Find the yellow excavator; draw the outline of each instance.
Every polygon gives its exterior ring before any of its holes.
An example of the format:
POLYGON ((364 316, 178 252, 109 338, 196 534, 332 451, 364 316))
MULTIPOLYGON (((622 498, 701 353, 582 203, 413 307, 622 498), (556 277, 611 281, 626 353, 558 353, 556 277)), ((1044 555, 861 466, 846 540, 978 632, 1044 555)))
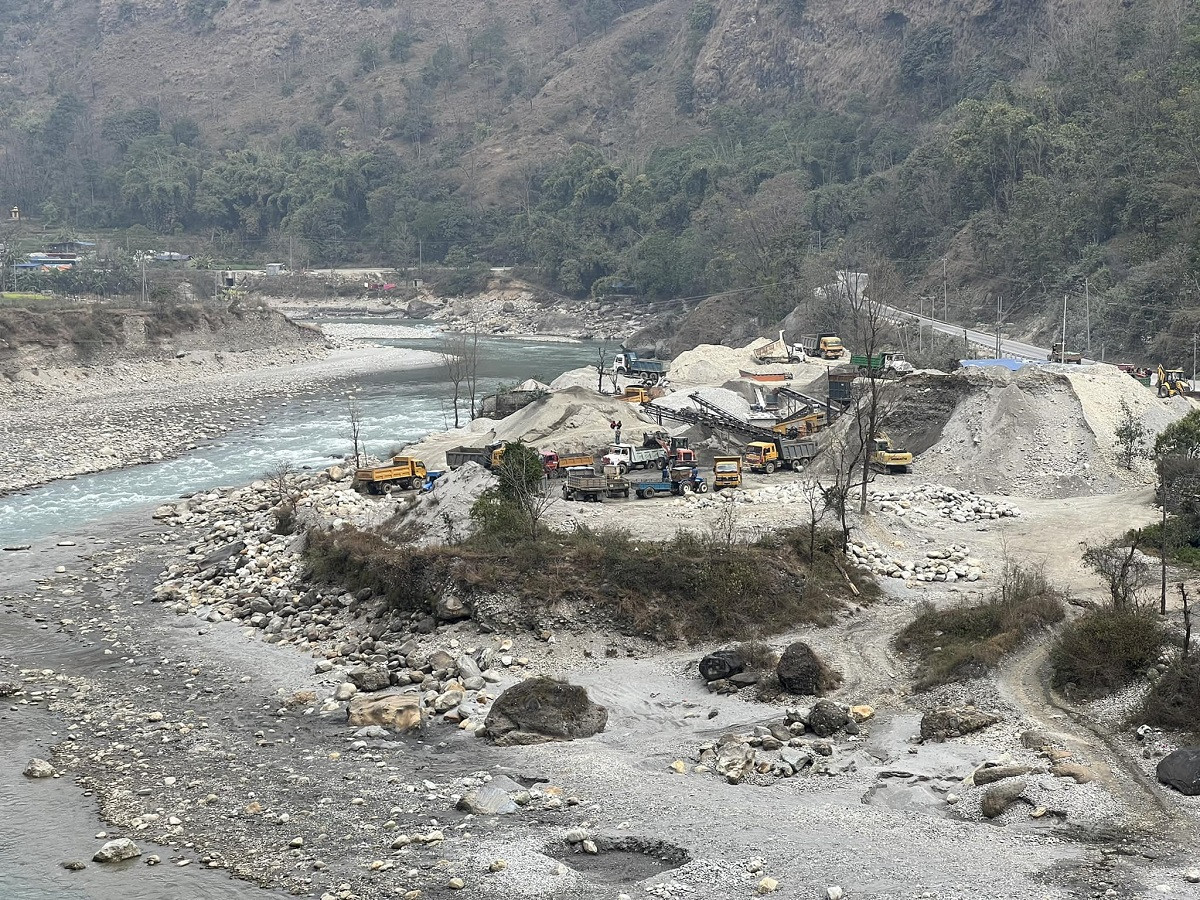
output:
POLYGON ((873 468, 888 474, 902 474, 910 472, 913 460, 913 456, 911 452, 892 445, 888 436, 884 433, 880 433, 875 438, 871 455, 871 463, 873 468))
POLYGON ((1160 364, 1157 371, 1158 397, 1163 398, 1181 396, 1191 391, 1191 383, 1184 377, 1183 368, 1166 369, 1160 364))

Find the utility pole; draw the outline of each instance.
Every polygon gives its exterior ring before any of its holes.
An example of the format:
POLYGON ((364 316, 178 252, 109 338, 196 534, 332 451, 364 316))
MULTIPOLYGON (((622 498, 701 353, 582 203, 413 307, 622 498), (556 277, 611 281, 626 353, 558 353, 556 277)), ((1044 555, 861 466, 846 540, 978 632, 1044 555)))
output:
MULTIPOLYGON (((946 259, 943 259, 943 289, 944 311, 944 321, 948 322, 948 299, 947 276, 947 263, 946 259)), ((932 303, 931 305, 931 313, 932 311, 932 303)), ((931 314, 931 319, 934 317, 931 314)))
POLYGON ((1193 332, 1193 375, 1191 388, 1194 392, 1196 390, 1197 370, 1197 333, 1193 332))
POLYGON ((919 352, 923 351, 923 335, 924 327, 922 318, 921 318, 923 310, 923 295, 918 295, 918 348, 919 352))
POLYGON ((1002 358, 1001 351, 1002 306, 1002 295, 997 295, 997 308, 995 358, 998 359, 1002 358))
POLYGON ((1089 281, 1085 276, 1085 305, 1086 327, 1086 348, 1089 355, 1091 351, 1090 338, 1090 298, 1089 281))
POLYGON ((1064 301, 1062 325, 1062 333, 1060 351, 1060 363, 1065 363, 1066 343, 1065 333, 1067 316, 1068 295, 1064 294, 1064 301))
POLYGON ((144 250, 141 256, 141 286, 142 302, 144 306, 147 302, 146 267, 146 260, 144 250))

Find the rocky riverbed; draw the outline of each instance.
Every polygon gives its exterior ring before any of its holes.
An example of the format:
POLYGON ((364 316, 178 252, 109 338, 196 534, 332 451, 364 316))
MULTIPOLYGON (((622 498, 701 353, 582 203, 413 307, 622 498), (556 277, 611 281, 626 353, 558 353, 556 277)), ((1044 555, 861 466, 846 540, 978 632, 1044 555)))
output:
MULTIPOLYGON (((745 692, 710 694, 693 672, 697 651, 656 648, 635 639, 586 629, 494 634, 448 610, 396 617, 375 597, 306 582, 296 536, 275 534, 277 486, 266 483, 203 493, 159 509, 155 519, 129 522, 109 540, 7 555, 0 589, 6 637, 0 680, 12 682, 11 713, 44 708, 63 723, 48 763, 96 797, 106 823, 91 852, 110 839, 130 838, 161 867, 130 861, 150 884, 159 871, 196 867, 309 896, 338 899, 430 896, 539 897, 549 888, 564 897, 727 897, 774 891, 799 897, 922 897, 1136 896, 1137 883, 1185 886, 1183 860, 1169 846, 1138 839, 1156 859, 1123 856, 1072 836, 1118 814, 1098 785, 1052 774, 1042 748, 1022 749, 1020 712, 1000 704, 1000 719, 965 737, 922 742, 926 729, 891 690, 881 660, 856 661, 855 636, 865 627, 886 631, 908 604, 885 601, 812 636, 847 674, 840 728, 824 737, 809 708, 766 705, 745 692), (608 711, 603 732, 567 743, 494 747, 482 726, 501 691, 530 674, 565 675, 608 711), (423 711, 418 720, 358 720, 366 700, 411 696, 423 711), (745 749, 764 754, 735 782, 704 769, 745 749), (1001 828, 980 823, 987 791, 1012 779, 1001 828), (988 784, 963 785, 983 764, 1029 769, 988 784)), ((358 497, 336 471, 298 474, 287 489, 305 522, 325 528, 377 520, 397 508, 396 500, 358 497)), ((6 777, 18 778, 28 759, 18 759, 6 777)))
POLYGON ((305 348, 226 355, 221 361, 189 360, 128 364, 77 373, 78 377, 45 381, 12 392, 0 421, 0 496, 50 481, 176 457, 232 430, 256 423, 267 406, 311 390, 316 385, 358 374, 434 364, 438 356, 426 351, 373 347, 333 351, 305 348))

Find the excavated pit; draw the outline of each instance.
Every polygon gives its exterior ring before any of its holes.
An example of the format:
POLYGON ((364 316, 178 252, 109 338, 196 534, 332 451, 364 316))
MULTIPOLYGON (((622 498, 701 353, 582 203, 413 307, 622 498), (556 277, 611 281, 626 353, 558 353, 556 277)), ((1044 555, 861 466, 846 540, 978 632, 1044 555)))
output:
POLYGON ((556 842, 547 847, 546 853, 577 871, 604 883, 619 885, 633 884, 674 869, 691 861, 690 854, 682 848, 664 841, 647 838, 594 836, 593 840, 599 853, 587 854, 577 845, 556 842))

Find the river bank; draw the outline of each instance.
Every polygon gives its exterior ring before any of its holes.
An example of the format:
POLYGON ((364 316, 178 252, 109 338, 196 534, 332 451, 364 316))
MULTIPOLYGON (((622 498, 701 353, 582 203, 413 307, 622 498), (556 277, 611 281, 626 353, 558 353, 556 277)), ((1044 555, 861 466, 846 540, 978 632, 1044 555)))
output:
MULTIPOLYGON (((96 799, 107 838, 130 837, 164 865, 127 864, 119 877, 148 891, 178 867, 202 868, 209 885, 227 886, 226 874, 302 896, 373 900, 401 896, 544 897, 593 898, 635 893, 667 898, 749 896, 768 877, 785 896, 819 897, 836 884, 851 898, 1015 898, 1134 897, 1140 882, 1181 884, 1181 860, 1169 843, 1140 836, 1133 855, 1108 856, 1089 839, 1018 808, 989 825, 971 810, 981 790, 962 782, 982 760, 993 758, 1021 732, 1020 714, 975 683, 965 690, 1013 720, 985 739, 921 744, 918 719, 900 686, 907 675, 884 640, 917 601, 902 590, 842 618, 829 629, 805 628, 775 640, 812 640, 848 677, 837 699, 876 707, 857 735, 795 741, 819 760, 820 774, 760 777, 732 784, 695 763, 697 751, 732 731, 758 734, 761 754, 782 711, 748 693, 708 693, 693 666, 704 648, 666 648, 583 624, 534 632, 483 631, 469 619, 428 628, 387 611, 378 598, 295 581, 293 542, 264 530, 268 514, 255 499, 261 487, 198 495, 153 522, 136 515, 76 537, 75 548, 43 542, 30 553, 6 556, 0 579, 0 681, 17 682, 8 715, 14 728, 32 728, 46 707, 59 722, 51 763, 96 799), (477 660, 488 699, 530 673, 568 677, 609 709, 608 727, 595 739, 535 746, 495 747, 454 722, 458 709, 439 703, 467 659, 477 660), (349 686, 380 666, 440 694, 423 732, 348 725, 349 686), (236 538, 249 548, 240 572, 204 574, 214 544, 236 538), (490 783, 519 799, 502 814, 475 809, 464 797, 490 783), (189 572, 199 594, 163 586, 189 572), (580 852, 580 832, 596 842, 598 853, 580 852), (966 794, 957 817, 945 797, 966 794)), ((397 502, 349 496, 347 487, 313 472, 299 488, 322 520, 397 502)), ((1089 788, 1061 785, 1038 796, 1088 823, 1089 788)), ((52 841, 40 852, 52 866, 96 849, 52 841)), ((15 779, 26 760, 13 759, 6 777, 15 779)))
POLYGON ((128 362, 94 368, 39 372, 35 379, 10 386, 0 423, 0 496, 60 479, 173 458, 235 428, 253 424, 267 406, 312 390, 317 385, 366 374, 441 365, 440 357, 432 351, 386 347, 362 346, 331 350, 324 347, 250 351, 240 354, 189 354, 181 360, 128 362))

